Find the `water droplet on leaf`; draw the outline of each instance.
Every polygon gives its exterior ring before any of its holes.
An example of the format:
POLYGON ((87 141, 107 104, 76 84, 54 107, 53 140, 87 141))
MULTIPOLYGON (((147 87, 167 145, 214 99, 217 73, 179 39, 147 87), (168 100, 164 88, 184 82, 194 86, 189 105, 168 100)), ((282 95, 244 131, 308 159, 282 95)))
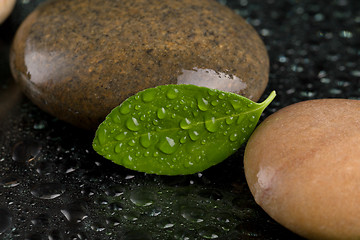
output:
POLYGON ((210 132, 216 132, 218 128, 216 121, 216 118, 214 116, 210 116, 209 115, 205 116, 205 128, 210 132))
POLYGON ((133 131, 137 131, 141 129, 141 127, 137 119, 133 117, 129 118, 126 122, 126 126, 129 130, 133 131))
POLYGON ((158 145, 160 151, 166 154, 171 154, 175 152, 177 150, 178 144, 176 144, 175 140, 169 137, 164 137, 166 138, 161 141, 160 140, 159 147, 158 145))
POLYGON ((150 102, 154 100, 157 92, 157 89, 151 88, 148 89, 142 93, 142 100, 147 103, 148 102, 150 102))
POLYGON ((135 146, 136 145, 136 141, 133 139, 129 141, 128 144, 130 146, 135 146))
POLYGON ((213 89, 209 89, 208 92, 210 96, 213 96, 217 94, 217 92, 213 89))
POLYGON ((202 97, 198 98, 198 108, 202 111, 207 111, 209 107, 209 105, 208 101, 204 98, 200 98, 202 97))
POLYGON ((191 131, 190 130, 189 135, 191 139, 191 140, 195 141, 199 139, 200 135, 197 131, 191 131))
POLYGON ((128 114, 129 112, 130 114, 131 108, 132 107, 130 103, 126 102, 122 102, 124 103, 120 106, 120 113, 124 115, 128 114))
POLYGON ((238 125, 242 124, 242 123, 245 118, 245 116, 243 115, 239 115, 238 120, 237 118, 237 123, 238 125))
POLYGON ((123 132, 121 133, 116 136, 115 137, 116 140, 121 141, 125 139, 127 134, 129 133, 127 132, 123 132))
POLYGON ((227 119, 225 120, 226 124, 231 125, 234 121, 234 117, 230 116, 232 117, 225 118, 227 119))
POLYGON ((151 146, 151 135, 150 133, 146 133, 148 134, 141 135, 140 139, 140 143, 143 147, 147 148, 151 146))
POLYGON ((115 153, 121 153, 121 148, 123 144, 124 143, 120 143, 115 145, 115 150, 114 148, 115 153))
POLYGON ((215 100, 211 101, 211 103, 213 106, 217 106, 219 103, 219 101, 218 100, 215 100))
POLYGON ((173 99, 177 98, 179 91, 179 90, 175 88, 172 88, 168 90, 167 95, 166 93, 167 98, 172 99, 173 99))
POLYGON ((131 155, 129 155, 123 159, 122 160, 123 165, 126 166, 133 164, 132 163, 133 157, 132 159, 131 155))
POLYGON ((191 121, 187 118, 185 118, 181 120, 180 123, 180 127, 185 130, 188 129, 189 129, 193 126, 191 126, 191 121))
POLYGON ((163 108, 159 108, 157 111, 157 115, 159 119, 164 119, 166 116, 166 112, 165 108, 161 107, 163 108))
POLYGON ((187 140, 187 136, 185 136, 180 139, 180 143, 184 144, 184 142, 185 144, 187 140))
POLYGON ((103 128, 99 130, 98 133, 98 140, 100 144, 100 145, 104 145, 106 142, 107 138, 106 134, 107 136, 107 129, 103 128))
POLYGON ((257 116, 253 115, 248 119, 252 122, 255 122, 256 121, 256 117, 257 116))
POLYGON ((237 140, 238 138, 238 134, 236 133, 232 133, 234 134, 231 134, 229 138, 231 142, 232 141, 233 142, 237 140))
POLYGON ((241 101, 234 99, 230 101, 231 103, 231 104, 236 111, 240 109, 241 107, 242 109, 242 105, 243 106, 241 101))

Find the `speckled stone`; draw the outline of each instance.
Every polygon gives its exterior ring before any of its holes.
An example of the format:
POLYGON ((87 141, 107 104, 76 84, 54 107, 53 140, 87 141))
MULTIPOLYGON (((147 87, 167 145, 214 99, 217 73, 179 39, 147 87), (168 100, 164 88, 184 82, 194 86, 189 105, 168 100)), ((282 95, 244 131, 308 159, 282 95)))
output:
POLYGON ((212 0, 106 0, 79 0, 75 1, 60 0, 44 3, 30 14, 17 31, 10 55, 12 72, 14 77, 29 98, 42 109, 63 120, 84 128, 95 128, 112 109, 128 97, 143 89, 166 84, 194 84, 239 93, 255 101, 259 99, 268 82, 269 61, 266 50, 260 38, 252 27, 242 18, 230 9, 212 0))

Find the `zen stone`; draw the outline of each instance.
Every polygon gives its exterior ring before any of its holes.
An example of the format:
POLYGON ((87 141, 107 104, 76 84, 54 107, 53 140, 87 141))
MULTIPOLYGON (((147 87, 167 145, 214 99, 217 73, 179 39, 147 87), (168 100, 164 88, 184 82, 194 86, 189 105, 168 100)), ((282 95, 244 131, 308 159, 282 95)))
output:
POLYGON ((16 1, 17 0, 0 0, 0 24, 9 16, 15 5, 16 1))
POLYGON ((256 101, 260 98, 268 82, 269 61, 265 46, 256 32, 246 21, 230 9, 212 0, 96 0, 80 0, 74 1, 59 0, 43 3, 29 15, 19 28, 15 37, 10 56, 13 76, 21 86, 25 94, 39 107, 60 119, 84 128, 95 128, 113 108, 132 95, 144 89, 167 84, 193 84, 238 93, 256 101))

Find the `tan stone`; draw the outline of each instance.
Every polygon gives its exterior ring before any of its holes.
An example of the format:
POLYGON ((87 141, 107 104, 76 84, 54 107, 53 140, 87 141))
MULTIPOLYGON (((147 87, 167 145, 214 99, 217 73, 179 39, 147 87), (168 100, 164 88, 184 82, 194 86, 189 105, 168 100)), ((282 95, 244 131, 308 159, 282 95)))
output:
POLYGON ((16 1, 17 0, 0 0, 0 24, 9 16, 13 9, 15 5, 16 1))
POLYGON ((245 150, 244 163, 246 178, 257 203, 274 219, 292 231, 308 239, 359 239, 360 233, 360 207, 359 203, 360 193, 360 101, 356 100, 334 99, 325 99, 301 102, 284 108, 267 118, 255 131, 249 140, 245 150))

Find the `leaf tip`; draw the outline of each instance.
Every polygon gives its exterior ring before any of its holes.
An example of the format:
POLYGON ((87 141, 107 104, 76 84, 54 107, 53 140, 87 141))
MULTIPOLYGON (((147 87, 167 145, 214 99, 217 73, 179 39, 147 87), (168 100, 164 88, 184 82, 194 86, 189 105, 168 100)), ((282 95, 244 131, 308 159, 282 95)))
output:
POLYGON ((261 104, 262 105, 264 109, 271 103, 276 96, 276 92, 274 89, 270 94, 261 104))

